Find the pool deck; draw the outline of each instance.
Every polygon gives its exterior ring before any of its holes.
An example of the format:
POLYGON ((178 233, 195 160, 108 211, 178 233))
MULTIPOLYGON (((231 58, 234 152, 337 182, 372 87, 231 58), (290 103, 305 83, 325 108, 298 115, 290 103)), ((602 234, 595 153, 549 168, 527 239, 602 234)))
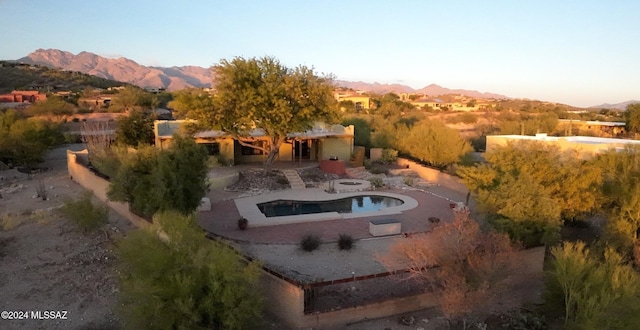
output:
POLYGON ((408 197, 405 202, 406 206, 402 210, 393 208, 386 212, 380 211, 376 215, 368 214, 352 218, 346 217, 336 219, 337 213, 326 218, 316 219, 324 221, 309 221, 285 224, 269 225, 262 223, 256 226, 255 220, 260 216, 268 221, 275 218, 266 218, 258 209, 255 204, 259 199, 274 200, 272 193, 245 198, 224 200, 213 203, 211 211, 200 212, 198 218, 198 224, 213 235, 243 242, 282 244, 297 244, 302 236, 306 234, 315 234, 324 242, 336 242, 340 234, 349 234, 355 239, 373 238, 369 231, 369 220, 393 219, 402 222, 402 233, 408 234, 429 231, 432 225, 428 220, 429 217, 436 217, 446 222, 454 217, 450 206, 451 200, 428 191, 404 189, 383 189, 358 193, 349 192, 329 194, 320 189, 306 189, 302 190, 288 190, 276 192, 278 197, 284 199, 308 200, 326 198, 323 194, 330 195, 330 199, 335 199, 368 193, 380 195, 396 194, 408 197), (243 231, 238 229, 237 221, 241 216, 249 219, 249 227, 243 231), (418 203, 417 207, 409 208, 413 204, 412 200, 418 203))

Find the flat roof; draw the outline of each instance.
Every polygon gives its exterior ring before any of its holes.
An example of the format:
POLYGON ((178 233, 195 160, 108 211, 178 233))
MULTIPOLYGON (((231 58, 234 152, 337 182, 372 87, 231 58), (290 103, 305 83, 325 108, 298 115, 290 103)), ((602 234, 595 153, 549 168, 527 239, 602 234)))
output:
POLYGON ((518 135, 490 135, 486 137, 495 137, 519 140, 546 141, 556 142, 561 140, 564 141, 582 144, 627 144, 631 145, 640 144, 640 140, 621 139, 615 138, 592 137, 590 136, 569 136, 563 137, 549 136, 545 134, 537 134, 536 136, 518 135))

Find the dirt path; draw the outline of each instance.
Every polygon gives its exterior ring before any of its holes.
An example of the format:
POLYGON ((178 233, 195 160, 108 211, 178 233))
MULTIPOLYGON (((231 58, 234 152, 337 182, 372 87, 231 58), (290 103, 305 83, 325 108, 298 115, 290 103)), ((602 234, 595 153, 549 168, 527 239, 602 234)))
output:
MULTIPOLYGON (((66 199, 79 197, 85 190, 66 176, 66 147, 51 151, 43 165, 49 170, 30 178, 14 170, 0 172, 0 191, 3 197, 0 201, 0 311, 26 311, 30 319, 16 320, 0 319, 0 329, 116 329, 120 327, 115 311, 118 290, 112 241, 132 228, 128 222, 111 211, 108 225, 96 232, 85 234, 62 216, 58 209, 66 199), (67 318, 33 320, 30 311, 61 311, 54 316, 67 318), (49 199, 36 198, 36 187, 42 179, 49 199)), ((44 318, 44 313, 39 317, 44 318)))

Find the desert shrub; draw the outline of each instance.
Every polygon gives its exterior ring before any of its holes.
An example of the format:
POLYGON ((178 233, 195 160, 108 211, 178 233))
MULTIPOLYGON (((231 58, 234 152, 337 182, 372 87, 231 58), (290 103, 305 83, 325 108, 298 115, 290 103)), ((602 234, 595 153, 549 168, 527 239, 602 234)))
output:
POLYGON ((384 182, 383 182, 382 178, 378 177, 373 177, 369 179, 369 183, 370 182, 372 187, 375 188, 379 188, 384 186, 384 182))
POLYGON ((411 177, 404 177, 403 182, 404 180, 404 184, 408 186, 412 186, 414 183, 414 179, 411 177))
POLYGON ((398 151, 394 149, 391 149, 387 148, 382 150, 382 154, 380 160, 381 163, 386 164, 392 163, 396 161, 398 156, 398 151))
POLYGON ((240 219, 239 217, 237 224, 239 229, 241 230, 245 230, 248 226, 248 220, 246 218, 242 217, 240 219))
POLYGON ((387 174, 388 170, 384 166, 378 165, 373 165, 368 169, 370 173, 375 174, 387 174))
POLYGON ((79 199, 66 201, 61 210, 65 216, 67 216, 70 220, 75 222, 84 232, 98 229, 108 222, 108 208, 105 206, 94 206, 91 200, 91 193, 87 192, 79 199))
POLYGON ((310 252, 317 249, 320 245, 320 241, 319 237, 313 234, 307 234, 302 237, 300 244, 302 249, 307 252, 310 252))
POLYGON ((440 221, 441 220, 437 217, 429 217, 428 220, 430 223, 439 223, 440 221))
POLYGON ((254 262, 248 263, 227 245, 221 242, 207 239, 202 230, 195 223, 194 216, 185 216, 174 212, 158 213, 154 218, 154 227, 150 230, 134 230, 117 243, 117 250, 120 266, 121 295, 120 308, 125 328, 134 329, 260 329, 262 301, 258 283, 260 272, 259 264, 254 262))
POLYGON ((338 246, 340 250, 350 250, 353 246, 354 241, 352 237, 350 235, 346 234, 339 234, 338 246))

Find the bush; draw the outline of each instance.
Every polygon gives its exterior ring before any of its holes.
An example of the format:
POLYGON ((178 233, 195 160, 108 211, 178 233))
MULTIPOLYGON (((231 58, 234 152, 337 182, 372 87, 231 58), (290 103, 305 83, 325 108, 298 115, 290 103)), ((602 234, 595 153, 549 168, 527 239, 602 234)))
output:
POLYGON ((382 154, 380 160, 381 163, 386 164, 392 163, 396 161, 398 156, 398 151, 394 149, 388 149, 388 148, 382 150, 382 154))
POLYGON ((302 249, 307 252, 310 252, 317 249, 320 245, 320 241, 319 237, 313 234, 308 234, 304 236, 303 236, 300 244, 302 249))
POLYGON ((377 177, 373 177, 369 179, 369 183, 370 182, 372 187, 375 188, 377 188, 384 187, 384 183, 382 179, 383 178, 377 177))
POLYGON ((403 182, 404 180, 404 184, 408 186, 412 186, 414 183, 414 179, 411 177, 404 177, 403 182))
POLYGON ((339 234, 338 246, 340 250, 350 250, 353 246, 354 239, 349 235, 347 234, 339 234))
POLYGON ((91 201, 91 193, 85 193, 84 196, 77 200, 67 200, 61 209, 62 213, 78 225, 85 232, 97 229, 107 223, 108 219, 108 210, 106 206, 94 206, 91 201))
POLYGON ((150 230, 136 230, 131 232, 123 239, 117 242, 118 261, 120 262, 120 310, 124 328, 133 329, 256 329, 260 328, 262 301, 258 280, 260 276, 260 267, 258 263, 252 262, 248 263, 231 248, 222 242, 207 239, 202 230, 196 224, 193 216, 187 217, 174 212, 157 214, 154 218, 154 227, 150 230), (165 239, 161 238, 158 232, 162 232, 165 239))

